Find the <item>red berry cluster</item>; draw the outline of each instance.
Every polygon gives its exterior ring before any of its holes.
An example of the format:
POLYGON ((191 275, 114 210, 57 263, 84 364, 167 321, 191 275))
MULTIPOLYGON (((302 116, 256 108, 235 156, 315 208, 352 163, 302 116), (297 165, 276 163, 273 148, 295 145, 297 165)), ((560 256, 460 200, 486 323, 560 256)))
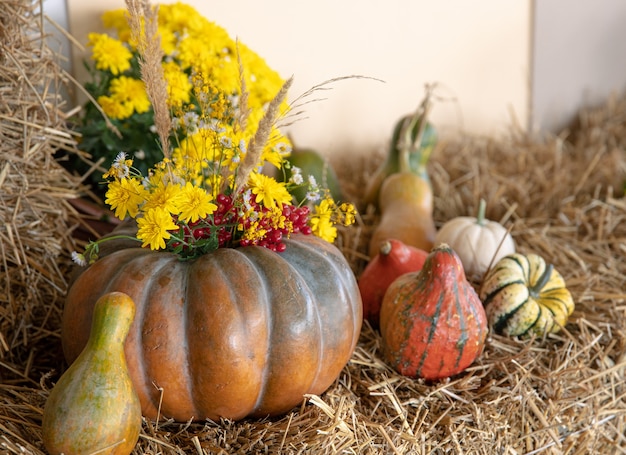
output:
MULTIPOLYGON (((282 209, 282 216, 286 219, 282 228, 275 226, 270 218, 260 216, 258 229, 266 230, 266 234, 261 238, 252 240, 246 239, 240 239, 240 246, 256 245, 264 247, 276 252, 281 252, 285 250, 286 246, 282 239, 292 233, 301 233, 307 235, 312 233, 311 227, 308 224, 308 219, 309 211, 308 207, 298 207, 288 204, 283 204, 282 209)), ((267 208, 261 207, 253 201, 251 203, 257 213, 261 214, 269 212, 267 208)), ((252 220, 245 219, 240 219, 245 229, 251 228, 252 220)))
POLYGON ((244 217, 235 205, 232 197, 220 193, 216 198, 217 208, 211 216, 213 220, 201 219, 183 227, 183 241, 175 240, 170 247, 179 249, 182 243, 182 250, 188 252, 193 246, 209 239, 213 236, 217 237, 218 248, 228 247, 238 242, 240 246, 248 246, 255 245, 265 247, 273 251, 281 252, 287 249, 283 239, 291 233, 302 233, 308 235, 312 233, 311 227, 308 225, 309 207, 297 207, 287 204, 282 205, 282 215, 285 220, 283 228, 277 227, 271 218, 263 215, 269 213, 269 210, 252 200, 248 202, 254 211, 258 214, 258 224, 255 229, 265 231, 265 235, 259 238, 249 239, 240 237, 246 229, 250 229, 254 221, 244 217), (243 231, 236 229, 240 224, 244 227, 243 231))

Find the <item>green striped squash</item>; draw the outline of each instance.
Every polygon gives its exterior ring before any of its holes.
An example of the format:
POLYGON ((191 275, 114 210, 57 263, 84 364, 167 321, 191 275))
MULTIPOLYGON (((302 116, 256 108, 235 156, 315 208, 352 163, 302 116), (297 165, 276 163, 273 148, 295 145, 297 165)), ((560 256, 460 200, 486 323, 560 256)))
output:
POLYGON ((566 323, 574 308, 574 302, 562 276, 551 264, 547 264, 541 256, 534 254, 524 255, 517 253, 505 256, 489 271, 482 284, 480 291, 480 297, 485 307, 490 327, 496 333, 511 336, 528 336, 534 334, 541 336, 547 333, 558 332, 566 323))

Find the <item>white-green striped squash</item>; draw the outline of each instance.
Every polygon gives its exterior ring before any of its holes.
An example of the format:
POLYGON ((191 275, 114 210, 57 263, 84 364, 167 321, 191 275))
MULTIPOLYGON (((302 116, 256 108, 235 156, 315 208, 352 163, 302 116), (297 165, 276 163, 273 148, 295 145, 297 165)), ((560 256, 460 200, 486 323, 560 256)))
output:
POLYGON ((562 276, 551 264, 547 265, 543 258, 535 254, 524 255, 518 253, 505 256, 488 272, 482 284, 479 294, 485 308, 490 328, 496 333, 511 336, 529 336, 533 334, 541 336, 547 333, 558 332, 566 323, 574 308, 574 302, 562 276))

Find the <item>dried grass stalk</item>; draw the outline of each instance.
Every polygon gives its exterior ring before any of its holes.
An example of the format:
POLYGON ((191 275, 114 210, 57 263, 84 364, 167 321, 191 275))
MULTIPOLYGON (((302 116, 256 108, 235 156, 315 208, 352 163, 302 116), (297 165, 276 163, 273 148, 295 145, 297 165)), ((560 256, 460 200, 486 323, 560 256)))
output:
POLYGON ((259 123, 256 133, 250 140, 248 144, 246 153, 239 167, 234 186, 235 192, 239 190, 247 181, 250 173, 259 163, 263 150, 266 145, 280 112, 280 107, 287 95, 289 89, 292 83, 292 78, 289 78, 282 86, 278 93, 270 102, 264 114, 259 123))
POLYGON ((155 125, 162 149, 165 157, 170 157, 169 137, 171 130, 172 124, 168 102, 168 87, 162 65, 163 54, 160 36, 158 32, 158 6, 152 6, 148 0, 125 0, 129 16, 129 22, 133 40, 137 43, 140 59, 141 76, 153 108, 155 125))

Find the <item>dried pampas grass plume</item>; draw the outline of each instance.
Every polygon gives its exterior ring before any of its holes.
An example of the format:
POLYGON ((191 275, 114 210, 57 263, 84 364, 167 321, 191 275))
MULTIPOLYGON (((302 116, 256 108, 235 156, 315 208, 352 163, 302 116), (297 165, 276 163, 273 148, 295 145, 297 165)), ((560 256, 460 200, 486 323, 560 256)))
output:
POLYGON ((153 107, 155 124, 164 156, 170 157, 169 139, 172 123, 167 102, 168 96, 168 87, 164 75, 162 64, 163 54, 160 37, 158 31, 158 6, 152 7, 148 0, 126 0, 132 39, 137 43, 140 59, 141 78, 145 84, 147 93, 153 107))
POLYGON ((286 96, 294 78, 289 78, 283 85, 277 94, 269 104, 267 109, 259 123, 256 133, 249 141, 246 154, 239 168, 234 187, 236 193, 247 181, 250 173, 258 164, 261 155, 270 135, 272 128, 275 124, 280 112, 280 107, 286 96))

